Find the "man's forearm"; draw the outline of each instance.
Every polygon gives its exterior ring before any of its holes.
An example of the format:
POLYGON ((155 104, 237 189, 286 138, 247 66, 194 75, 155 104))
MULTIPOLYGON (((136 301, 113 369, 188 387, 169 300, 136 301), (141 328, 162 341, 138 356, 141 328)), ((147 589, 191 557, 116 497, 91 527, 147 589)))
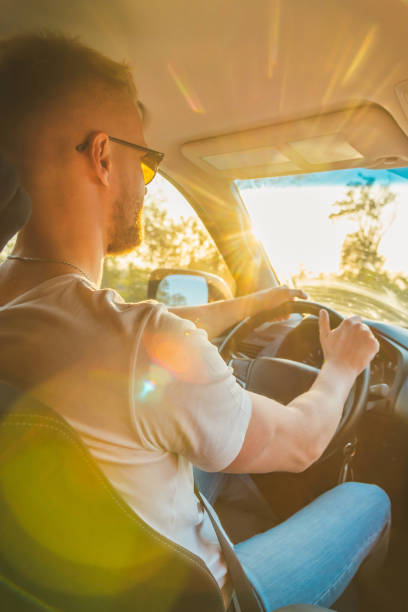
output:
POLYGON ((316 380, 309 391, 295 398, 289 405, 297 410, 302 417, 300 424, 301 430, 303 421, 305 432, 304 440, 310 444, 310 456, 318 458, 324 451, 333 437, 339 424, 345 402, 355 380, 355 373, 339 369, 339 367, 329 362, 325 362, 316 380))
POLYGON ((285 286, 273 287, 275 288, 266 289, 241 297, 225 300, 215 302, 201 306, 187 307, 175 307, 168 310, 181 317, 193 321, 199 327, 206 330, 210 339, 219 336, 222 332, 240 321, 247 316, 252 316, 262 311, 270 310, 279 306, 285 302, 297 298, 307 299, 307 295, 302 290, 296 289, 291 289, 285 286))
POLYGON ((283 471, 296 472, 305 470, 320 457, 333 437, 341 417, 343 405, 352 386, 355 376, 343 372, 337 367, 325 362, 315 382, 309 390, 285 406, 272 399, 250 392, 252 407, 252 415, 243 446, 238 456, 224 471, 233 473, 283 471))
POLYGON ((193 321, 197 327, 204 329, 207 333, 210 339, 214 338, 221 334, 225 329, 234 325, 247 316, 259 311, 263 305, 263 292, 257 292, 249 295, 231 299, 214 302, 200 306, 180 307, 169 308, 169 311, 183 318, 193 321))

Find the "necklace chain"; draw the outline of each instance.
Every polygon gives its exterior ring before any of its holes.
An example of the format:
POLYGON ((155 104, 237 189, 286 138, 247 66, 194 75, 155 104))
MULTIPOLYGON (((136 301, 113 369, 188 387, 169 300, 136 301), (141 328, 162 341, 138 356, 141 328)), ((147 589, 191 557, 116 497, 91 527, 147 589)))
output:
POLYGON ((87 273, 78 266, 72 263, 62 260, 57 260, 45 258, 33 257, 29 257, 14 255, 8 255, 7 259, 20 261, 24 262, 39 263, 48 263, 61 264, 72 267, 81 273, 87 280, 93 284, 93 282, 90 278, 87 273))

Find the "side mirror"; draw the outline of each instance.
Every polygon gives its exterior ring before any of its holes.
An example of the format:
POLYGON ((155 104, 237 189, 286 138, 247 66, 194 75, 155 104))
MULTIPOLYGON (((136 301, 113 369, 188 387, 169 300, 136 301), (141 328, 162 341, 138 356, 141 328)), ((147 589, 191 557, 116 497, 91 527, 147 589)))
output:
POLYGON ((215 275, 205 272, 193 270, 177 269, 158 269, 153 271, 150 277, 148 285, 147 296, 150 299, 155 299, 169 306, 193 306, 200 305, 219 300, 232 298, 233 296, 229 287, 223 279, 215 275))

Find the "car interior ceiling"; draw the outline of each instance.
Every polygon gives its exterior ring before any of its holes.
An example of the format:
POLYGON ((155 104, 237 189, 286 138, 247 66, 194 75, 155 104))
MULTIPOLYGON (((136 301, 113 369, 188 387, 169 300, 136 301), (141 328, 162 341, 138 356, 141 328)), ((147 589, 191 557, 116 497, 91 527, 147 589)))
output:
MULTIPOLYGON (((407 5, 403 0, 264 0, 237 2, 233 0, 182 0, 141 2, 100 0, 96 5, 78 0, 62 3, 3 0, 0 34, 5 37, 21 31, 47 28, 78 36, 87 43, 115 59, 128 58, 134 66, 134 75, 140 98, 147 109, 146 138, 149 146, 166 152, 162 172, 185 194, 214 237, 234 273, 235 262, 229 236, 244 233, 251 223, 237 192, 231 185, 233 179, 290 174, 294 170, 281 166, 252 164, 249 157, 243 166, 235 167, 221 156, 272 147, 284 153, 300 172, 356 167, 356 161, 344 160, 315 165, 303 163, 289 143, 336 133, 363 154, 365 167, 383 168, 408 166, 408 90, 407 5)), ((374 411, 365 416, 358 430, 359 450, 353 467, 361 480, 383 485, 393 501, 394 538, 382 578, 368 595, 367 611, 406 610, 405 560, 408 543, 408 426, 374 411)), ((281 520, 336 483, 344 458, 338 453, 301 474, 257 475, 256 481, 281 520)), ((260 260, 252 285, 244 271, 235 271, 239 294, 278 282, 267 262, 260 260)), ((252 239, 250 235, 235 244, 251 258, 252 239)))

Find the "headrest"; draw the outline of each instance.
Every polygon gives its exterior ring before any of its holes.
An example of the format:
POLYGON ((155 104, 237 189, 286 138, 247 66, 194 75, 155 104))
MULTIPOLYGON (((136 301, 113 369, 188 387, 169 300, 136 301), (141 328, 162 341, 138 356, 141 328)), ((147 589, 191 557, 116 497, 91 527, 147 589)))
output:
POLYGON ((15 168, 4 157, 0 152, 0 250, 2 250, 7 243, 12 237, 28 220, 31 214, 31 200, 28 194, 21 185, 19 177, 15 168))

